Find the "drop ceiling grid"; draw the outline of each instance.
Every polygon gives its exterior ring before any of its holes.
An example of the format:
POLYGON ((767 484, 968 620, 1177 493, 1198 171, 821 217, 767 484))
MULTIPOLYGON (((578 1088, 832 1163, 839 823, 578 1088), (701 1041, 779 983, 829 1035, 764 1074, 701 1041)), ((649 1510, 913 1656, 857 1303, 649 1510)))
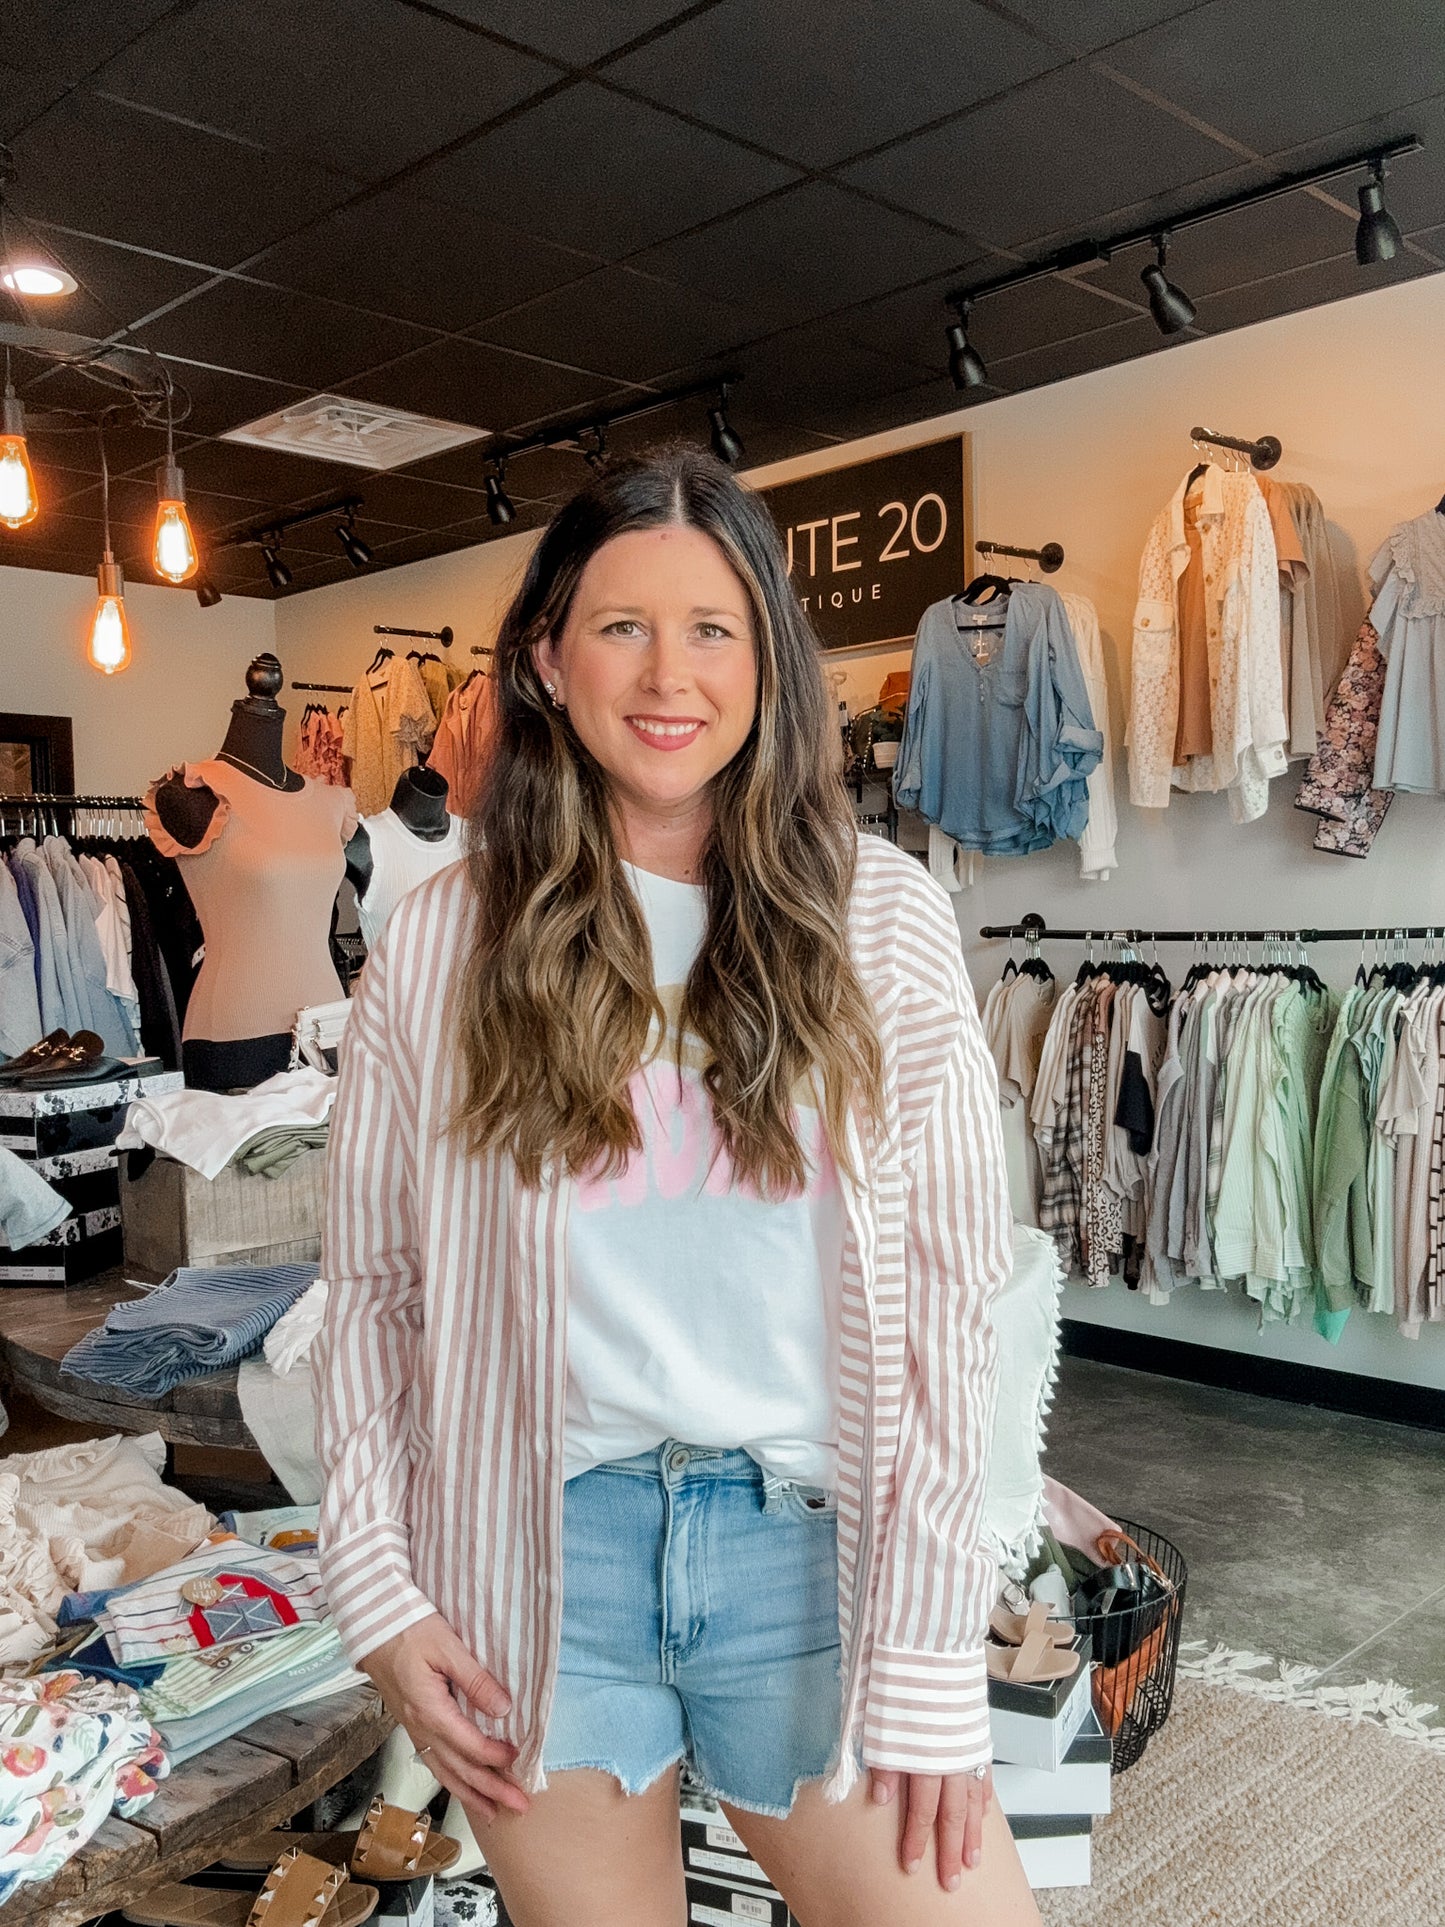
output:
MULTIPOLYGON (((1440 138, 1391 177, 1407 231, 1438 230, 1445 215, 1445 31, 1432 0, 1395 0, 1365 59, 1360 11, 1342 0, 940 0, 712 0, 684 9, 631 0, 270 0, 238 10, 223 0, 82 0, 59 39, 39 8, 0 53, 18 170, 11 200, 92 289, 61 324, 115 336, 121 323, 169 361, 197 404, 178 438, 203 529, 231 528, 367 488, 379 567, 436 544, 485 539, 483 443, 384 477, 225 444, 224 430, 321 389, 471 422, 510 437, 737 365, 734 419, 748 446, 776 460, 887 420, 947 407, 942 294, 1083 234, 1099 235, 1402 131, 1440 138)), ((1182 234, 1172 260, 1207 332, 1351 292, 1349 182, 1331 200, 1294 196, 1256 231, 1240 220, 1182 234)), ((1133 256, 980 307, 976 325, 999 393, 1060 378, 1088 363, 1151 350, 1133 256)), ((84 551, 94 458, 52 442, 66 541, 17 545, 5 561, 84 551)), ((507 486, 528 518, 567 487, 568 457, 519 458, 507 486)), ((119 474, 148 481, 163 438, 133 428, 112 453, 119 474)), ((1434 270, 1434 233, 1382 279, 1434 270)), ((33 373, 27 392, 73 402, 74 378, 33 373)), ((338 566, 305 551, 296 588, 338 566)))

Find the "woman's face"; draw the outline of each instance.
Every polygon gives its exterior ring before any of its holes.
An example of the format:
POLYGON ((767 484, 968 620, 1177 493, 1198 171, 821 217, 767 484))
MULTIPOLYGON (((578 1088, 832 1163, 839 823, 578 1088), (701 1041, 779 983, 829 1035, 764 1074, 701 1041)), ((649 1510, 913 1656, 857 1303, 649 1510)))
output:
POLYGON ((562 633, 537 645, 537 663, 545 681, 552 682, 581 742, 603 768, 617 801, 649 813, 673 811, 701 798, 715 777, 743 747, 756 716, 758 671, 755 627, 745 586, 715 542, 699 531, 680 524, 619 535, 598 550, 583 573, 562 633))

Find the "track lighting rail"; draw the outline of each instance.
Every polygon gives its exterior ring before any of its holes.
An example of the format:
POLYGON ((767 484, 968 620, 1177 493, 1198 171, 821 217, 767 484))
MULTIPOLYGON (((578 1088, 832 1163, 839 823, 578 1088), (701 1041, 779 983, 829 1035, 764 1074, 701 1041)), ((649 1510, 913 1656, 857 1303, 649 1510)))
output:
POLYGON ((1252 440, 1240 438, 1195 426, 1190 432, 1192 441, 1226 448, 1248 455, 1252 466, 1257 470, 1273 469, 1282 456, 1282 445, 1278 438, 1268 435, 1252 440))
POLYGON ((324 518, 353 516, 364 507, 363 497, 353 495, 282 517, 269 519, 215 540, 208 545, 212 555, 218 549, 247 546, 276 546, 276 539, 292 529, 324 518))
POLYGON ((443 647, 450 647, 454 639, 454 630, 448 625, 436 631, 376 624, 373 628, 373 634, 429 640, 440 642, 443 647))
MULTIPOLYGON (((502 436, 483 450, 489 459, 500 459, 508 463, 519 456, 547 449, 575 447, 582 453, 593 452, 584 447, 584 437, 596 438, 615 425, 634 420, 704 394, 723 395, 719 407, 725 410, 727 391, 742 378, 735 372, 728 372, 654 394, 642 401, 604 414, 590 413, 578 416, 519 442, 509 443, 502 436)), ((740 441, 736 452, 742 453, 740 441)))
POLYGON ((981 540, 975 540, 974 548, 981 554, 1001 555, 1037 561, 1044 573, 1054 573, 1062 566, 1065 559, 1065 552, 1062 546, 1056 542, 1047 543, 1040 548, 1023 547, 981 540))

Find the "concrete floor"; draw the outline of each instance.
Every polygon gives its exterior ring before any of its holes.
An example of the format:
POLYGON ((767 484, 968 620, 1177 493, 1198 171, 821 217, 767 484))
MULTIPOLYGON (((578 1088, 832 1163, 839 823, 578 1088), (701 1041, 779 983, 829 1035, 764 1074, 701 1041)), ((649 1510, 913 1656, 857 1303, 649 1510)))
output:
POLYGON ((1044 1468, 1107 1512, 1148 1524, 1179 1546, 1190 1568, 1183 1635, 1319 1666, 1332 1685, 1393 1678, 1427 1703, 1445 1707, 1445 1435, 1337 1414, 1078 1359, 1064 1361, 1049 1427, 1044 1468))

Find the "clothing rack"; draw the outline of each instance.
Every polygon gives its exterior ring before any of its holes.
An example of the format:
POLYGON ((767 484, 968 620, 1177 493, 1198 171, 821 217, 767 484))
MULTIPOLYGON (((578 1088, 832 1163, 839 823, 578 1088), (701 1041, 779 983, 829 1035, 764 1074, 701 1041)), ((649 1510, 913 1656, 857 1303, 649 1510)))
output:
POLYGON ((1064 563, 1065 551, 1058 542, 1050 542, 1039 548, 1024 547, 981 540, 976 540, 974 546, 978 553, 1009 556, 1037 561, 1045 573, 1055 573, 1064 563))
POLYGON ((385 625, 373 625, 373 634, 439 641, 443 647, 450 647, 454 639, 454 630, 448 625, 436 631, 385 625))
POLYGON ((1278 463, 1282 455, 1282 445, 1278 438, 1268 435, 1252 440, 1237 437, 1195 426, 1190 432, 1192 441, 1227 448, 1248 455, 1252 466, 1257 470, 1268 470, 1278 463))
POLYGON ((1048 927, 1041 916, 1029 912, 1017 924, 981 926, 979 934, 982 939, 1084 942, 1118 940, 1137 945, 1141 942, 1199 944, 1230 940, 1257 943, 1288 940, 1308 944, 1336 942, 1407 940, 1420 941, 1445 935, 1445 925, 1360 927, 1348 928, 1276 927, 1265 929, 1202 927, 1180 930, 1127 928, 1101 925, 1091 929, 1056 929, 1048 927))
POLYGON ((472 646, 470 652, 472 656, 486 657, 491 658, 494 652, 490 647, 472 646))
POLYGON ((289 686, 292 690, 310 693, 335 693, 348 695, 352 693, 351 686, 299 681, 292 681, 289 686))
POLYGON ((0 808, 13 807, 24 807, 34 804, 93 809, 116 808, 140 810, 145 806, 141 796, 83 794, 35 793, 16 796, 0 796, 0 808))

